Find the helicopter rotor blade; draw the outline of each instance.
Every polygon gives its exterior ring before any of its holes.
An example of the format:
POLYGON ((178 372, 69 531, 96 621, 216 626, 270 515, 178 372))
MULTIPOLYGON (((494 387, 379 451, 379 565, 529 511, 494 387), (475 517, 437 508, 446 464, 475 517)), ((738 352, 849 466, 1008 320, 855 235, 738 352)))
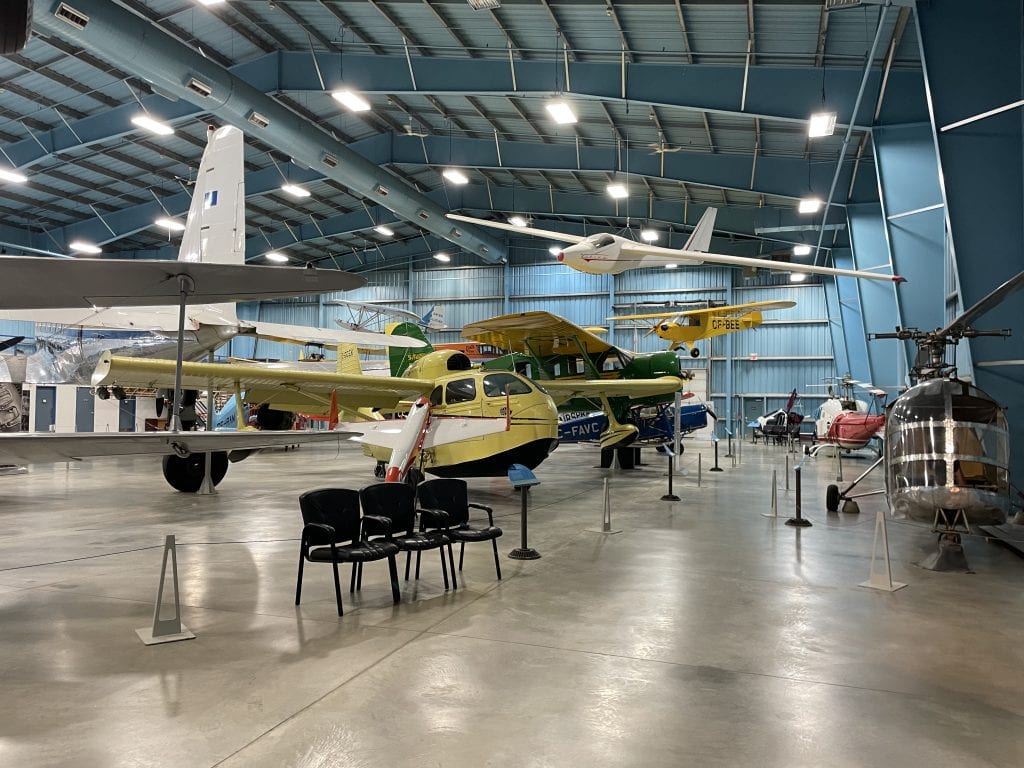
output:
POLYGON ((947 335, 969 326, 973 321, 982 316, 995 307, 1016 291, 1024 287, 1024 271, 1021 271, 988 294, 951 322, 949 326, 939 331, 937 335, 947 335))

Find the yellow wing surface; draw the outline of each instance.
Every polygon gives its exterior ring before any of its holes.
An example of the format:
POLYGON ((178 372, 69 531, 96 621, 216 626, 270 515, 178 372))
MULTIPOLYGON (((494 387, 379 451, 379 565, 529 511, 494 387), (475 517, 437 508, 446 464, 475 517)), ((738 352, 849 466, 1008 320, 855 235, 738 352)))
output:
POLYGON ((536 382, 549 393, 557 405, 576 398, 599 400, 602 396, 610 398, 619 397, 640 398, 644 397, 671 394, 684 388, 686 381, 675 376, 665 376, 652 379, 637 379, 545 380, 536 382))
POLYGON ((544 357, 561 354, 579 354, 581 346, 588 355, 604 353, 614 347, 609 342, 563 318, 544 311, 535 311, 507 315, 469 324, 463 327, 462 334, 467 339, 518 352, 544 357))
POLYGON ((657 320, 696 316, 719 317, 727 317, 741 315, 753 310, 759 311, 790 308, 796 305, 795 301, 786 300, 782 301, 767 301, 683 311, 677 311, 667 310, 657 313, 626 315, 618 315, 606 319, 613 320, 657 320))
MULTIPOLYGON (((401 402, 429 392, 435 384, 432 380, 294 369, 273 364, 243 364, 183 363, 182 382, 185 389, 205 389, 209 387, 219 391, 244 390, 248 402, 267 403, 278 409, 317 413, 326 411, 333 395, 338 406, 353 409, 362 407, 391 408, 401 402)), ((175 361, 104 355, 93 373, 92 386, 125 386, 155 388, 173 388, 175 376, 175 361)))

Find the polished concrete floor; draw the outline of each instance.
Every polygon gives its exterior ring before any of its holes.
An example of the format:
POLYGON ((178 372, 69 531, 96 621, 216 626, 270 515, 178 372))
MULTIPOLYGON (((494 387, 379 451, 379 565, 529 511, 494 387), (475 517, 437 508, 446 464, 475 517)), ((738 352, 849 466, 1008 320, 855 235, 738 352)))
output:
MULTIPOLYGON (((150 459, 108 460, 74 466, 37 467, 28 475, 0 477, 0 766, 510 766, 1024 766, 1024 598, 1020 592, 1024 561, 1001 546, 977 539, 966 542, 974 575, 931 573, 913 565, 929 553, 935 537, 906 523, 889 523, 894 577, 910 586, 892 594, 857 587, 868 576, 876 500, 867 501, 860 515, 825 514, 822 492, 837 470, 830 458, 804 465, 804 509, 814 526, 800 531, 768 518, 770 470, 783 468, 785 449, 745 445, 740 465, 711 475, 709 444, 694 442, 683 459, 690 472, 676 483, 682 502, 666 503, 663 458, 635 472, 596 470, 594 449, 563 446, 537 473, 542 482, 531 494, 530 541, 543 559, 524 563, 504 557, 518 542, 518 499, 503 479, 472 481, 474 499, 494 506, 507 533, 500 543, 504 581, 496 582, 488 546, 469 547, 459 590, 444 591, 436 558, 426 558, 421 582, 404 585, 402 604, 393 607, 383 564, 367 565, 361 595, 345 594, 346 616, 337 618, 329 567, 307 565, 303 605, 293 605, 300 520, 295 497, 304 490, 330 485, 357 487, 372 481, 369 462, 354 447, 310 449, 258 456, 232 467, 216 497, 193 497, 172 493, 150 459), (163 535, 176 533, 184 620, 198 639, 146 648, 133 631, 151 622, 163 535), (616 535, 601 535, 602 477, 609 477, 616 535), (703 452, 702 488, 695 473, 697 451, 703 452)), ((794 492, 779 491, 781 513, 790 514, 794 492)), ((844 463, 847 477, 866 461, 844 463)))

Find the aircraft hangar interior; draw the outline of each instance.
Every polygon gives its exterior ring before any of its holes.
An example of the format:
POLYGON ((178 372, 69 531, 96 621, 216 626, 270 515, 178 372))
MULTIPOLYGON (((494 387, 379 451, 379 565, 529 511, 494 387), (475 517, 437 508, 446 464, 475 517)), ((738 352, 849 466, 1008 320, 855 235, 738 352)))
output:
POLYGON ((45 0, 4 0, 0 15, 0 766, 43 766, 1014 766, 1023 766, 1024 459, 1024 44, 1024 0, 45 0))

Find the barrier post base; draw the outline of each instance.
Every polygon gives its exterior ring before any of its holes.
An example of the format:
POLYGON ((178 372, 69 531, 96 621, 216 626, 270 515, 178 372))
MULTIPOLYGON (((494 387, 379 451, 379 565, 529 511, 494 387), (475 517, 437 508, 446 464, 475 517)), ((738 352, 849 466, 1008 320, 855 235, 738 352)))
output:
POLYGON ((535 550, 531 548, 516 548, 510 552, 508 556, 510 559, 521 560, 533 560, 540 559, 541 555, 535 550))

